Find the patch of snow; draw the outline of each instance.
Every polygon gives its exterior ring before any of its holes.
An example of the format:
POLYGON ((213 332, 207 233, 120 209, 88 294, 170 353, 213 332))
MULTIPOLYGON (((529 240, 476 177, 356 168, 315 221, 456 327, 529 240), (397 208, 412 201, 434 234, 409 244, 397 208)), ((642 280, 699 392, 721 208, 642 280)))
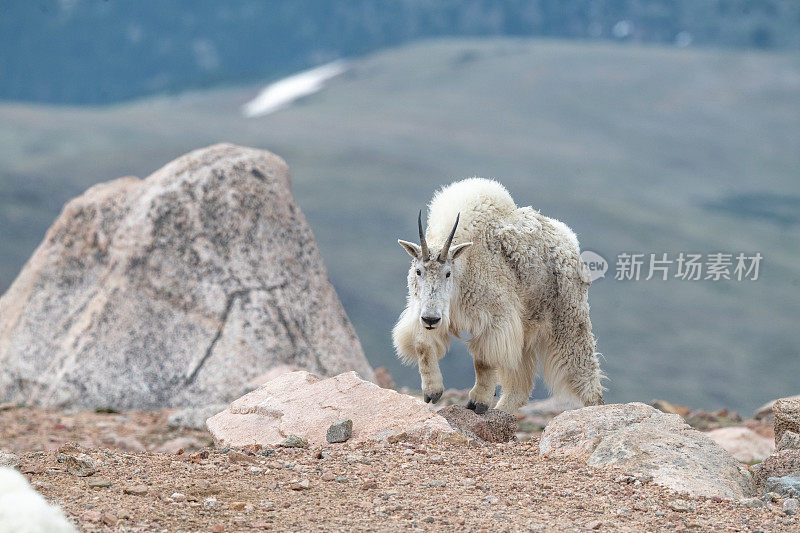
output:
POLYGON ((242 106, 242 112, 245 117, 251 118, 266 115, 286 107, 299 98, 313 94, 323 89, 325 82, 341 74, 347 70, 348 66, 344 60, 339 60, 308 70, 307 70, 280 80, 269 85, 264 89, 252 100, 242 106))

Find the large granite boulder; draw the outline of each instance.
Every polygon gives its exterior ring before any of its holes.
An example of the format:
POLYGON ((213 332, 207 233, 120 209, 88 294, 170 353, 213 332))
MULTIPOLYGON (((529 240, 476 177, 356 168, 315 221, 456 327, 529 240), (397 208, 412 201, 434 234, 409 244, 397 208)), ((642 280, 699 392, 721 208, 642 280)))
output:
POLYGON ((292 198, 288 166, 278 157, 266 151, 220 144, 186 154, 142 180, 131 176, 95 186, 67 204, 0 303, 0 400, 47 406, 153 408, 213 403, 237 398, 245 384, 279 364, 295 365, 326 376, 354 369, 370 380, 373 374, 352 327, 330 283, 309 226, 292 198))
POLYGON ((348 442, 362 442, 370 440, 386 440, 395 437, 411 440, 434 439, 447 439, 457 432, 427 404, 414 397, 381 387, 362 379, 354 372, 347 372, 325 380, 303 370, 281 375, 231 403, 227 409, 208 419, 207 427, 218 444, 236 447, 258 444, 265 446, 275 446, 292 434, 305 439, 312 445, 325 444, 327 431, 332 424, 342 419, 350 419, 352 423, 352 435, 348 442))
POLYGON ((552 456, 565 455, 585 458, 589 465, 600 467, 614 465, 628 472, 651 476, 654 482, 673 490, 695 496, 738 498, 750 496, 753 491, 751 476, 735 459, 707 436, 691 428, 678 415, 664 413, 642 403, 632 403, 589 407, 565 412, 555 418, 546 428, 540 441, 540 454, 552 456))

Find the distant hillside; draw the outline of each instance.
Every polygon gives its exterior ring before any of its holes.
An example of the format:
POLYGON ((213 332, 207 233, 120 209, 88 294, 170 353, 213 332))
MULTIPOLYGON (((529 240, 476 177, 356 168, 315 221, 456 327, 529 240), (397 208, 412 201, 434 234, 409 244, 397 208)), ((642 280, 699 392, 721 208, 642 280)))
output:
POLYGON ((800 4, 795 0, 541 0, 537 1, 519 0, 361 0, 345 2, 333 0, 272 0, 265 2, 250 0, 172 0, 165 2, 82 0, 0 0, 0 99, 73 104, 110 103, 148 95, 280 77, 288 73, 342 57, 358 56, 420 38, 443 36, 537 36, 720 47, 800 48, 800 4))
MULTIPOLYGON (((94 183, 128 174, 143 176, 188 150, 221 141, 267 148, 284 157, 292 167, 294 192, 316 235, 333 282, 374 366, 387 365, 401 384, 418 385, 416 369, 401 367, 392 352, 388 331, 405 303, 406 254, 395 242, 398 237, 415 239, 416 214, 441 184, 474 174, 501 179, 521 205, 530 204, 574 227, 584 249, 596 251, 612 262, 612 271, 589 289, 593 323, 608 375, 608 401, 661 398, 703 408, 730 407, 746 411, 771 398, 799 393, 800 239, 796 214, 800 189, 800 59, 799 55, 743 51, 716 51, 514 39, 431 41, 381 53, 356 63, 352 71, 287 110, 256 119, 243 119, 239 107, 257 93, 261 86, 191 93, 178 97, 158 97, 124 105, 89 109, 15 104, 0 105, 0 291, 10 283, 65 200, 94 183), (759 281, 614 281, 614 257, 620 252, 681 252, 761 252, 764 258, 759 281)), ((444 359, 445 386, 469 387, 472 367, 461 348, 444 359)))

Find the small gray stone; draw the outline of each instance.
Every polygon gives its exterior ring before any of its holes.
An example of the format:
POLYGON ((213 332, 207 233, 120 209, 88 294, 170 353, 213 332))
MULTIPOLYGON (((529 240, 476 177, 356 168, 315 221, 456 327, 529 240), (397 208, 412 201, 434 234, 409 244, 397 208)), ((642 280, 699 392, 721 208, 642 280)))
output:
POLYGON ((797 475, 791 475, 779 477, 769 477, 765 485, 765 492, 770 493, 776 493, 783 497, 793 497, 800 496, 800 473, 797 475))
POLYGON ((783 434, 780 440, 777 445, 777 450, 779 451, 787 449, 800 449, 800 434, 786 430, 783 434))
POLYGON ((19 457, 12 453, 8 451, 4 450, 0 450, 0 466, 15 468, 20 465, 20 461, 19 457))
POLYGON ((309 444, 307 438, 293 434, 291 434, 282 441, 279 446, 286 448, 307 448, 309 444))
POLYGON ((693 509, 691 505, 687 500, 676 499, 668 502, 668 506, 672 511, 679 512, 688 512, 693 509))
POLYGON ((744 506, 753 508, 762 507, 766 504, 764 501, 758 498, 744 498, 739 500, 739 503, 744 506))
POLYGON ((783 504, 783 510, 784 514, 789 515, 793 515, 797 513, 799 504, 798 500, 794 498, 790 498, 785 500, 783 504))
POLYGON ((221 506, 220 505, 217 499, 213 497, 210 497, 205 499, 203 503, 203 507, 206 509, 213 510, 217 509, 221 506))
POLYGON ((111 486, 111 480, 107 478, 96 477, 89 480, 88 486, 92 488, 107 488, 111 486))
POLYGON ((351 419, 343 418, 331 424, 327 430, 326 439, 329 443, 339 443, 348 441, 352 435, 352 431, 353 423, 351 419))
POLYGON ((87 454, 81 453, 76 455, 72 455, 60 454, 58 461, 64 463, 66 468, 69 473, 80 477, 85 477, 93 475, 96 471, 95 461, 87 454))

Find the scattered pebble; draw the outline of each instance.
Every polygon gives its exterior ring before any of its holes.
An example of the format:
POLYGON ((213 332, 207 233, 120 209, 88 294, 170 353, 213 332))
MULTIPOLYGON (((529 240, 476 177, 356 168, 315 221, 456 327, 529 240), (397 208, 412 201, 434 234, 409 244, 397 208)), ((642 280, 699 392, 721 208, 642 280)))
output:
POLYGON ((689 512, 692 508, 690 503, 685 500, 677 499, 675 500, 671 500, 668 504, 669 509, 676 512, 689 512))
POLYGON ((126 486, 122 491, 126 494, 141 496, 147 494, 149 489, 146 485, 134 485, 130 486, 126 486))
POLYGON ((93 488, 107 488, 111 486, 111 480, 107 478, 101 477, 93 477, 88 480, 88 485, 93 488))
POLYGON ((100 522, 102 519, 102 512, 95 510, 88 510, 82 513, 80 517, 80 521, 85 522, 100 522))
POLYGON ((442 465, 444 464, 444 460, 442 456, 438 454, 432 454, 428 459, 428 463, 438 465, 442 465))
POLYGON ((6 450, 0 450, 0 467, 4 466, 6 467, 17 468, 20 464, 20 460, 18 456, 6 450))
POLYGON ((353 423, 351 419, 342 418, 342 419, 338 420, 329 426, 327 430, 326 437, 327 442, 332 443, 338 443, 345 442, 350 439, 352 435, 353 423))
POLYGON ((174 502, 184 502, 188 499, 187 498, 184 494, 178 492, 174 492, 170 497, 174 502))
POLYGON ((290 487, 293 490, 299 491, 300 490, 306 490, 310 489, 310 481, 307 479, 301 479, 301 480, 293 482, 290 487))
POLYGON ((278 446, 285 448, 307 448, 309 444, 307 439, 304 437, 292 434, 291 434, 282 441, 278 446))
POLYGON ((762 507, 766 504, 764 501, 758 498, 744 498, 739 500, 739 503, 744 506, 753 508, 758 507, 762 507))
POLYGON ((335 474, 331 472, 324 472, 321 477, 322 481, 331 482, 329 481, 334 481, 336 478, 335 474))
POLYGON ((215 510, 219 508, 219 503, 217 499, 213 497, 207 497, 203 502, 203 508, 211 510, 215 510))
POLYGON ((63 463, 70 474, 80 477, 87 477, 93 475, 96 471, 96 466, 94 460, 88 455, 84 453, 80 453, 76 455, 65 455, 58 461, 63 463))
POLYGON ((231 449, 227 454, 228 459, 230 463, 251 463, 256 459, 243 452, 237 450, 231 449))

